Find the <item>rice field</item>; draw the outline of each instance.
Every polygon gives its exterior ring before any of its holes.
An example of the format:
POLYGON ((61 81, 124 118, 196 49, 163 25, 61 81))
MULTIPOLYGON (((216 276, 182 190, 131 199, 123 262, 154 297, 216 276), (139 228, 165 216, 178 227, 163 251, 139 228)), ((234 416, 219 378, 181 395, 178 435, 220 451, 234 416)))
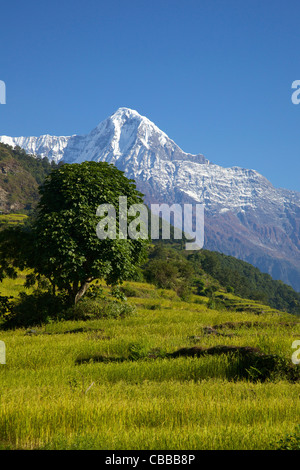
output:
POLYGON ((27 215, 23 214, 4 214, 0 213, 0 227, 13 227, 24 223, 27 218, 27 215))
MULTIPOLYGON (((284 435, 293 431, 300 421, 300 384, 288 382, 283 376, 271 381, 236 380, 234 358, 225 354, 200 357, 185 357, 171 358, 167 355, 183 347, 227 345, 259 347, 265 354, 275 354, 290 359, 293 351, 291 347, 293 341, 300 337, 300 327, 296 317, 264 307, 264 314, 207 309, 205 298, 195 296, 190 302, 182 302, 171 291, 160 291, 146 284, 130 283, 136 294, 127 301, 136 306, 135 313, 125 318, 82 321, 62 321, 50 323, 30 331, 23 329, 12 331, 0 331, 0 339, 6 344, 6 364, 0 364, 0 449, 42 449, 171 450, 237 450, 272 449, 284 435), (206 327, 224 324, 230 321, 231 327, 220 329, 221 335, 206 334, 206 327)), ((13 292, 13 287, 4 283, 2 287, 13 292)))

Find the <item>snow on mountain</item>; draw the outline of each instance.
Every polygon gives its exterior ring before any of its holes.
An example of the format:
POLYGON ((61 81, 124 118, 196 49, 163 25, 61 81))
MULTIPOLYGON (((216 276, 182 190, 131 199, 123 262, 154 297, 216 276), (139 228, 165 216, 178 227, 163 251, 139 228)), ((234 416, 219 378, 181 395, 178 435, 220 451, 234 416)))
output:
POLYGON ((38 137, 13 137, 1 136, 0 141, 13 146, 17 145, 25 149, 28 153, 41 155, 57 162, 61 160, 67 163, 80 163, 84 161, 105 161, 114 164, 123 170, 128 177, 136 178, 146 184, 154 180, 163 192, 177 191, 198 202, 203 202, 213 209, 220 205, 233 210, 237 210, 247 207, 257 207, 257 201, 267 192, 273 201, 277 203, 282 199, 279 194, 266 179, 254 170, 246 170, 238 167, 226 168, 212 164, 201 155, 192 155, 184 152, 169 137, 147 118, 142 116, 136 111, 126 108, 120 108, 111 116, 99 124, 90 134, 83 136, 65 136, 61 137, 45 135, 38 137))
POLYGON ((49 158, 49 160, 53 160, 56 162, 60 161, 63 157, 64 151, 68 144, 68 142, 71 137, 59 136, 61 137, 47 135, 43 135, 38 137, 10 137, 5 135, 0 137, 0 142, 9 145, 13 147, 18 146, 24 149, 27 153, 49 158))
POLYGON ((130 178, 135 179, 138 189, 145 194, 145 202, 173 203, 196 202, 205 203, 205 246, 240 258, 252 263, 275 278, 282 279, 300 290, 300 193, 276 188, 265 178, 256 171, 237 167, 225 168, 210 162, 201 154, 194 155, 185 152, 150 120, 133 110, 126 108, 119 108, 116 112, 98 125, 90 134, 81 136, 76 135, 59 137, 46 135, 38 137, 15 137, 1 136, 0 141, 13 146, 18 145, 29 153, 44 156, 57 162, 62 160, 66 163, 80 163, 84 161, 105 161, 114 164, 130 178))

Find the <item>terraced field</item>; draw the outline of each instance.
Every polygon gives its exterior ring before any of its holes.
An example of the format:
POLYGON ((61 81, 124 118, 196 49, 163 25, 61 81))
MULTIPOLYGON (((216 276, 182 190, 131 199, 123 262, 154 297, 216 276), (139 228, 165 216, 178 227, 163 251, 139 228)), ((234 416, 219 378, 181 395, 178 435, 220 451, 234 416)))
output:
MULTIPOLYGON (((253 302, 252 309, 246 308, 252 303, 227 294, 231 301, 239 304, 239 311, 226 307, 215 310, 207 307, 208 298, 193 295, 189 302, 182 301, 171 291, 157 289, 147 284, 129 283, 130 296, 127 301, 136 308, 133 314, 123 318, 106 318, 84 321, 55 321, 30 329, 0 330, 0 338, 6 344, 6 364, 0 365, 0 441, 3 449, 190 449, 275 449, 280 439, 294 431, 299 422, 300 397, 299 366, 292 363, 292 344, 300 335, 299 319, 253 302)), ((14 289, 10 281, 4 280, 2 292, 12 294, 14 289)))

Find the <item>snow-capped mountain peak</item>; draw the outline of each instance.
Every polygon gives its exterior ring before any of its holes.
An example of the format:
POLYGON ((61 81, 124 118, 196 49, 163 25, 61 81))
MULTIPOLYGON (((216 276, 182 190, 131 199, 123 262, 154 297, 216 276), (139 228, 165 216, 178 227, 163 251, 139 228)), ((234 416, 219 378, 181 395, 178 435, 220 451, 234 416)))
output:
POLYGON ((129 108, 121 107, 113 114, 98 125, 87 135, 80 136, 76 135, 59 137, 46 134, 38 137, 16 137, 0 136, 0 142, 14 146, 18 145, 23 148, 29 153, 46 157, 57 162, 61 160, 70 163, 88 160, 116 162, 120 159, 127 160, 131 157, 138 159, 146 150, 155 153, 159 146, 165 154, 160 157, 170 161, 174 159, 199 161, 201 163, 207 162, 202 155, 192 155, 184 152, 162 131, 152 122, 148 118, 129 108))

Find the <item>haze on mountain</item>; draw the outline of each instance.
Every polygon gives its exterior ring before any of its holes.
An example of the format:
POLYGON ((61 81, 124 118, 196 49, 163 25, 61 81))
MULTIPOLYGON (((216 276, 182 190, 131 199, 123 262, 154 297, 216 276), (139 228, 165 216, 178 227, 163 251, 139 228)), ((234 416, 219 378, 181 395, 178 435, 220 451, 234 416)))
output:
POLYGON ((262 271, 268 273, 275 279, 280 279, 300 292, 300 192, 276 188, 264 177, 255 170, 236 167, 224 168, 209 161, 201 154, 194 155, 185 152, 152 122, 134 110, 122 107, 102 122, 89 135, 22 137, 0 136, 0 142, 13 146, 19 146, 29 153, 45 157, 56 162, 79 163, 86 161, 105 161, 113 164, 125 172, 126 176, 135 180, 138 188, 145 196, 145 204, 155 203, 203 203, 205 207, 205 248, 227 254, 251 263, 262 271))

